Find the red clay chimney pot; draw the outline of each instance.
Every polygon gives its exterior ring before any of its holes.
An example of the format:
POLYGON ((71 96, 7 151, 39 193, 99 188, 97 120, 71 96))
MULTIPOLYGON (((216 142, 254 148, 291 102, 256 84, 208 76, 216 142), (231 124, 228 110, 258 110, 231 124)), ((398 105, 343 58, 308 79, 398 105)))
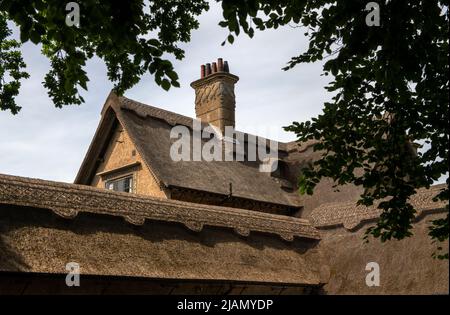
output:
POLYGON ((205 76, 205 65, 201 65, 201 78, 204 78, 205 76))
POLYGON ((229 66, 227 61, 224 61, 224 72, 227 72, 228 74, 229 70, 229 66))
POLYGON ((222 58, 218 58, 217 64, 218 68, 217 70, 220 72, 224 71, 223 70, 223 60, 222 58))

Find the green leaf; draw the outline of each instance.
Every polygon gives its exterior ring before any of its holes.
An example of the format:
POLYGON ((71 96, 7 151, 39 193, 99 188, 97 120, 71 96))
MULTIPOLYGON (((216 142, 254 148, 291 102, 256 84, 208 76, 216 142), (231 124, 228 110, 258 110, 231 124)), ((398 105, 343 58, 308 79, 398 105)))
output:
POLYGON ((170 72, 167 72, 167 76, 173 81, 174 81, 178 80, 178 76, 176 72, 172 71, 168 71, 170 72))
POLYGON ((163 79, 161 82, 161 86, 164 90, 168 91, 169 90, 171 86, 170 82, 167 79, 163 79))
POLYGON ((30 34, 30 39, 34 44, 38 44, 40 42, 41 36, 36 30, 37 29, 33 29, 30 34))
POLYGON ((27 32, 21 31, 20 34, 20 39, 22 43, 24 43, 28 41, 29 39, 29 34, 27 32))

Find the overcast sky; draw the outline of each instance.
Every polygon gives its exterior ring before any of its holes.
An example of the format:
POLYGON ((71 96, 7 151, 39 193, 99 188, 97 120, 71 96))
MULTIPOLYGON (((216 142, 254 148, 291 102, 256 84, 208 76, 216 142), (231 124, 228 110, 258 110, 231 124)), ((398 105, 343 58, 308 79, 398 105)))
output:
MULTIPOLYGON (((322 76, 322 64, 301 65, 287 72, 281 70, 292 57, 304 51, 308 43, 301 29, 288 27, 256 33, 253 39, 241 34, 232 45, 220 45, 227 35, 227 31, 216 24, 222 19, 220 7, 213 3, 210 10, 199 18, 200 27, 192 33, 191 43, 181 45, 185 51, 185 59, 174 62, 175 69, 179 75, 181 87, 169 89, 168 93, 154 83, 153 77, 147 75, 134 87, 125 93, 126 97, 157 107, 194 117, 194 91, 188 84, 199 78, 200 64, 214 61, 220 56, 229 62, 231 72, 241 78, 235 87, 236 99, 236 123, 237 129, 281 141, 291 141, 296 139, 294 134, 283 131, 282 127, 288 125, 293 121, 303 121, 319 114, 325 101, 329 100, 330 96, 324 88, 330 79, 322 76)), ((16 99, 22 110, 18 115, 14 116, 8 112, 0 111, 0 173, 69 182, 73 181, 100 119, 100 111, 112 87, 106 76, 106 69, 102 61, 98 59, 91 60, 87 65, 87 70, 90 81, 87 92, 82 93, 86 103, 79 106, 67 106, 62 109, 55 108, 41 83, 49 68, 49 61, 41 55, 39 47, 27 42, 22 50, 31 78, 23 81, 20 95, 16 99)))

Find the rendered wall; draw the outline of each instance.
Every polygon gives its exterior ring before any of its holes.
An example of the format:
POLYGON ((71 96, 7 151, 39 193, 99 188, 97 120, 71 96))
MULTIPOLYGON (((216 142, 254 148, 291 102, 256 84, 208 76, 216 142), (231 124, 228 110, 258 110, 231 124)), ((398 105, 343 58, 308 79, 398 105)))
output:
POLYGON ((96 171, 96 174, 107 171, 116 169, 136 162, 140 162, 140 166, 103 177, 96 175, 93 180, 91 186, 102 188, 105 188, 105 182, 110 178, 117 176, 125 175, 131 172, 135 172, 135 193, 145 195, 166 198, 167 196, 165 192, 161 189, 151 174, 140 155, 137 151, 129 136, 125 130, 119 126, 118 126, 114 132, 102 162, 96 171))

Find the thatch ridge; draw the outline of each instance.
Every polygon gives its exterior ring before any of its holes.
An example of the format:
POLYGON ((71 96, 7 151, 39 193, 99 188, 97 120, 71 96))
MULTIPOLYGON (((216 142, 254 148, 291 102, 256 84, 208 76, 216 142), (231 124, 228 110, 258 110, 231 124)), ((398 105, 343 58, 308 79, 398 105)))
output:
POLYGON ((0 203, 9 205, 26 206, 49 209, 61 216, 68 218, 74 218, 80 212, 86 212, 116 216, 121 216, 130 223, 142 225, 146 219, 181 223, 190 229, 196 231, 201 231, 204 225, 230 228, 240 235, 248 236, 250 232, 259 232, 275 234, 286 240, 292 240, 296 237, 315 239, 319 239, 318 233, 308 220, 286 216, 265 213, 242 209, 197 204, 185 202, 117 192, 88 186, 64 183, 6 175, 0 175, 0 203))

